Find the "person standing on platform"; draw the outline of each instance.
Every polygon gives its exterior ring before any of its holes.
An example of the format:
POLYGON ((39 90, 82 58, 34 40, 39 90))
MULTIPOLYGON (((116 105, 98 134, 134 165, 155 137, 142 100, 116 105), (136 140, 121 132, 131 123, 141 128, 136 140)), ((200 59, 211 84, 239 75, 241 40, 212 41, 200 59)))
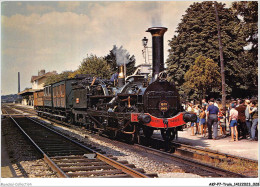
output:
POLYGON ((206 107, 202 107, 202 109, 200 113, 200 122, 201 136, 206 136, 206 129, 207 131, 206 126, 206 111, 205 113, 206 107))
POLYGON ((208 122, 208 139, 212 139, 212 126, 213 128, 213 139, 216 140, 218 133, 218 118, 219 108, 214 105, 214 99, 211 99, 209 103, 208 110, 207 108, 208 122))
POLYGON ((206 107, 208 104, 206 101, 206 99, 202 99, 202 107, 206 107))
MULTIPOLYGON (((191 136, 195 136, 194 130, 194 126, 195 122, 190 122, 191 132, 191 136)), ((194 107, 192 103, 190 103, 188 108, 188 112, 194 113, 194 107)))
POLYGON ((252 120, 251 135, 252 135, 251 140, 254 141, 256 140, 256 131, 258 123, 258 110, 256 104, 257 106, 257 101, 252 101, 251 105, 252 109, 250 108, 249 107, 249 112, 252 116, 252 120))
POLYGON ((246 132, 247 134, 246 125, 246 119, 245 114, 246 106, 243 100, 238 100, 237 104, 238 103, 239 103, 236 107, 237 112, 238 110, 238 124, 237 128, 238 132, 238 136, 240 139, 241 134, 243 139, 246 139, 246 132))
POLYGON ((199 131, 199 126, 200 118, 199 113, 200 115, 200 109, 198 105, 195 105, 194 110, 195 115, 196 113, 197 119, 197 120, 195 124, 196 125, 196 129, 195 136, 196 134, 200 134, 199 131))
POLYGON ((238 141, 238 137, 237 124, 238 115, 238 111, 235 109, 236 105, 237 104, 233 103, 232 102, 231 107, 229 121, 230 121, 231 135, 231 141, 234 141, 234 132, 235 130, 236 137, 236 141, 238 141))
POLYGON ((250 113, 249 115, 250 103, 251 103, 249 99, 248 99, 246 100, 245 101, 246 106, 245 115, 245 120, 246 118, 245 124, 246 122, 248 137, 249 135, 248 139, 251 139, 252 135, 251 137, 251 127, 252 121, 250 113))
POLYGON ((225 127, 226 129, 225 124, 225 116, 222 109, 220 109, 218 116, 219 122, 220 130, 222 137, 225 137, 226 135, 225 127))

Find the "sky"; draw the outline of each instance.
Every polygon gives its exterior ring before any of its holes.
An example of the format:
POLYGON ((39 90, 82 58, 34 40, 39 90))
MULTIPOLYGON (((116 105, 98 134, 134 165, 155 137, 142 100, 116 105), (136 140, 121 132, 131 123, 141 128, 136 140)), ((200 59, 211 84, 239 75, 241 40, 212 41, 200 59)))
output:
POLYGON ((1 95, 18 93, 18 72, 20 72, 21 80, 21 91, 27 88, 31 87, 31 76, 36 75, 42 69, 49 71, 56 71, 59 73, 70 70, 76 70, 87 55, 93 54, 101 57, 107 55, 114 45, 121 46, 136 57, 136 65, 143 63, 144 59, 142 55, 143 46, 141 41, 144 36, 148 38, 148 46, 151 46, 151 33, 144 32, 150 27, 155 26, 161 26, 169 28, 164 37, 164 60, 166 60, 168 55, 168 41, 174 36, 177 26, 186 10, 194 1, 110 1, 101 1, 97 2, 93 1, 75 1, 71 2, 65 1, 6 1, 1 3, 1 95))

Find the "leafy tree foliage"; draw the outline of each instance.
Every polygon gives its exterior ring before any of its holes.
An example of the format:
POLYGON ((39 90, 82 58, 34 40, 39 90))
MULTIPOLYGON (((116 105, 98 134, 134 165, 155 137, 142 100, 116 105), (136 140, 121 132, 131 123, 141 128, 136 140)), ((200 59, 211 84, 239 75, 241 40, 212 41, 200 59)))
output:
POLYGON ((75 73, 80 74, 88 74, 105 79, 111 78, 110 77, 112 73, 110 66, 105 59, 101 57, 97 57, 96 55, 89 55, 91 56, 87 56, 87 58, 83 59, 83 61, 80 66, 77 72, 75 73))
POLYGON ((239 1, 241 2, 236 2, 232 3, 232 9, 237 16, 241 16, 240 21, 241 21, 240 26, 243 32, 243 34, 247 42, 247 44, 251 44, 252 45, 250 50, 257 56, 258 54, 258 50, 257 52, 258 46, 258 35, 257 37, 258 31, 258 2, 256 1, 239 1))
MULTIPOLYGON (((201 55, 211 59, 215 62, 220 63, 219 56, 219 50, 217 28, 215 15, 214 2, 206 1, 205 2, 192 4, 186 11, 186 13, 183 17, 176 30, 177 34, 169 42, 170 47, 168 59, 167 58, 168 72, 172 81, 173 79, 182 92, 184 91, 184 83, 185 81, 184 76, 185 74, 193 64, 196 58, 201 55)), ((239 20, 230 9, 225 8, 225 5, 221 3, 217 3, 221 29, 224 57, 226 82, 227 86, 227 91, 231 92, 233 88, 239 86, 237 84, 242 82, 240 78, 241 68, 241 63, 239 56, 243 50, 245 43, 241 36, 239 35, 238 30, 234 29, 239 24, 239 20)))
POLYGON ((205 99, 205 95, 210 93, 209 92, 214 88, 220 88, 221 86, 221 77, 219 69, 219 67, 212 59, 208 59, 204 56, 200 56, 196 58, 195 62, 185 74, 184 77, 185 81, 184 85, 185 91, 187 94, 194 93, 201 94, 205 99))
MULTIPOLYGON (((238 28, 245 41, 246 41, 245 46, 245 50, 241 57, 243 73, 242 72, 244 83, 245 81, 245 90, 251 89, 250 90, 252 94, 253 95, 257 95, 258 87, 258 74, 257 70, 258 62, 258 2, 256 1, 239 1, 241 2, 236 2, 232 3, 232 9, 235 15, 239 18, 240 22, 238 26, 238 28)), ((248 95, 248 90, 247 93, 248 95)))
POLYGON ((46 81, 45 84, 46 85, 52 84, 59 81, 63 80, 68 79, 70 75, 72 72, 73 71, 63 71, 62 73, 49 76, 48 76, 46 81))
MULTIPOLYGON (((118 46, 114 45, 112 50, 110 50, 109 54, 104 57, 104 58, 110 66, 113 73, 117 72, 118 71, 118 67, 116 59, 116 56, 114 52, 113 51, 118 48, 116 47, 118 46)), ((134 55, 129 55, 129 52, 126 57, 127 58, 129 62, 126 66, 127 70, 126 71, 127 76, 128 76, 134 73, 135 69, 136 71, 135 64, 136 60, 134 55)))
POLYGON ((69 74, 68 78, 73 78, 77 75, 81 73, 80 72, 78 68, 77 70, 76 70, 69 74))

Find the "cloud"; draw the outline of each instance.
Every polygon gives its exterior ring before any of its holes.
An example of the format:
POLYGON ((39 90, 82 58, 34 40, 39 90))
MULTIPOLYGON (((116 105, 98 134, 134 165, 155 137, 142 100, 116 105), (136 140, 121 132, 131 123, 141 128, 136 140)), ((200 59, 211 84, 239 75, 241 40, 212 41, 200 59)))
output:
POLYGON ((24 15, 20 14, 16 14, 11 16, 2 16, 2 81, 7 83, 1 87, 8 93, 15 93, 16 89, 10 88, 9 75, 16 75, 19 70, 21 73, 21 79, 23 87, 30 87, 30 80, 31 76, 37 74, 38 70, 43 69, 50 71, 56 70, 60 72, 67 70, 76 70, 87 54, 95 54, 98 56, 106 56, 115 44, 118 47, 123 46, 128 51, 130 55, 135 55, 138 64, 143 63, 142 51, 143 47, 141 41, 145 35, 149 40, 148 46, 151 46, 151 34, 144 31, 148 28, 152 26, 152 17, 156 12, 160 17, 162 26, 170 28, 165 35, 165 59, 167 58, 168 40, 172 38, 181 17, 191 2, 163 2, 156 6, 151 2, 122 2, 106 2, 102 3, 76 2, 59 2, 59 6, 71 11, 62 12, 54 11, 58 7, 52 6, 26 6, 30 9, 38 9, 39 13, 35 11, 31 14, 24 15), (75 11, 79 6, 86 11, 86 15, 75 11), (52 8, 54 10, 49 12, 52 8))
POLYGON ((59 7, 65 8, 65 10, 69 11, 73 11, 74 10, 78 7, 80 6, 80 2, 79 1, 73 2, 68 2, 64 1, 62 2, 57 2, 59 3, 59 7))
POLYGON ((42 13, 56 10, 52 7, 43 5, 27 5, 26 7, 27 11, 31 12, 32 13, 42 13))

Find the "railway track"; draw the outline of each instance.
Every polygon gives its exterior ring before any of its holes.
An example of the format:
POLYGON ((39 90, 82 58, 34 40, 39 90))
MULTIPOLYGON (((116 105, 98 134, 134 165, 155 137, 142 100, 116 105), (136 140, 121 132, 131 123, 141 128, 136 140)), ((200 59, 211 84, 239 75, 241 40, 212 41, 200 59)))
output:
POLYGON ((206 172, 203 172, 203 176, 212 177, 234 178, 247 178, 247 176, 236 173, 226 170, 207 164, 200 162, 197 161, 187 157, 184 157, 173 154, 159 150, 137 144, 134 146, 136 146, 145 150, 152 154, 154 154, 160 156, 165 155, 162 157, 169 157, 167 158, 183 164, 186 164, 193 167, 198 168, 198 170, 203 170, 206 172))
POLYGON ((24 118, 18 117, 14 118, 10 117, 18 127, 24 134, 33 144, 37 149, 43 156, 45 161, 55 171, 59 177, 71 178, 78 177, 110 177, 108 178, 117 177, 136 177, 141 178, 156 177, 156 174, 145 174, 143 169, 135 168, 135 166, 124 161, 118 161, 112 156, 106 156, 94 150, 71 139, 70 139, 59 133, 30 118, 22 117, 24 118))
POLYGON ((37 112, 32 108, 27 108, 20 106, 15 105, 13 106, 14 108, 19 110, 33 115, 37 115, 37 112))
POLYGON ((141 135, 140 142, 140 146, 150 147, 150 148, 164 152, 170 155, 190 160, 204 164, 217 168, 221 170, 227 170, 227 176, 225 177, 233 176, 242 177, 258 177, 258 161, 242 157, 235 156, 230 154, 223 153, 216 151, 199 147, 196 147, 180 143, 175 141, 171 142, 168 147, 168 151, 165 151, 165 145, 164 141, 160 139, 152 138, 148 141, 141 135))
MULTIPOLYGON (((168 157, 165 159, 170 159, 180 163, 188 165, 196 168, 203 171, 199 172, 204 177, 212 177, 235 178, 244 178, 257 176, 257 167, 255 170, 256 173, 246 173, 251 175, 245 175, 227 170, 228 169, 223 169, 219 167, 214 164, 212 166, 212 162, 214 163, 221 160, 218 156, 223 155, 228 155, 221 153, 214 152, 216 151, 199 148, 195 148, 183 144, 175 143, 174 142, 170 145, 171 149, 175 149, 176 151, 171 153, 163 151, 164 149, 164 142, 158 139, 154 139, 149 143, 146 141, 142 135, 140 139, 140 144, 133 145, 143 150, 140 151, 148 152, 162 157, 168 157), (196 156, 195 150, 200 150, 200 152, 204 152, 205 156, 196 156), (177 147, 185 149, 186 153, 177 151, 177 147), (212 155, 207 155, 208 152, 214 154, 214 158, 212 155), (211 158, 205 160, 204 157, 211 158), (186 148, 188 147, 192 148, 189 150, 186 148), (196 157, 196 159, 193 158, 196 157)), ((237 159, 238 160, 243 158, 238 157, 230 155, 229 154, 230 158, 225 159, 221 159, 224 163, 228 163, 229 167, 236 164, 233 159, 237 159)), ((257 161, 252 160, 244 158, 244 160, 252 161, 252 163, 257 165, 257 161)), ((70 126, 65 123, 66 127, 70 126)), ((64 125, 64 122, 59 124, 64 125)), ((100 137, 98 134, 96 138, 100 137)), ((92 130, 90 133, 93 134, 92 130)), ((54 120, 56 123, 58 121, 54 120)), ((247 167, 243 167, 246 168, 251 168, 247 167)), ((101 137, 104 138, 106 137, 101 137)))
MULTIPOLYGON (((157 139, 151 139, 148 141, 142 135, 140 138, 140 145, 136 145, 143 149, 146 147, 152 153, 154 150, 154 154, 161 154, 165 153, 165 155, 180 162, 185 163, 194 167, 202 168, 209 173, 210 176, 221 177, 258 177, 258 161, 235 156, 234 155, 226 154, 211 150, 187 145, 179 143, 175 141, 171 142, 169 146, 169 151, 166 152, 162 151, 165 148, 164 141, 157 139)), ((63 125, 70 126, 65 123, 54 120, 57 124, 57 122, 63 125)))
POLYGON ((1 105, 2 115, 3 117, 8 116, 35 116, 38 114, 32 109, 27 109, 23 107, 17 106, 13 104, 3 104, 1 105))
POLYGON ((17 115, 17 114, 21 115, 22 113, 12 108, 8 105, 3 105, 1 106, 2 114, 3 115, 17 115))

